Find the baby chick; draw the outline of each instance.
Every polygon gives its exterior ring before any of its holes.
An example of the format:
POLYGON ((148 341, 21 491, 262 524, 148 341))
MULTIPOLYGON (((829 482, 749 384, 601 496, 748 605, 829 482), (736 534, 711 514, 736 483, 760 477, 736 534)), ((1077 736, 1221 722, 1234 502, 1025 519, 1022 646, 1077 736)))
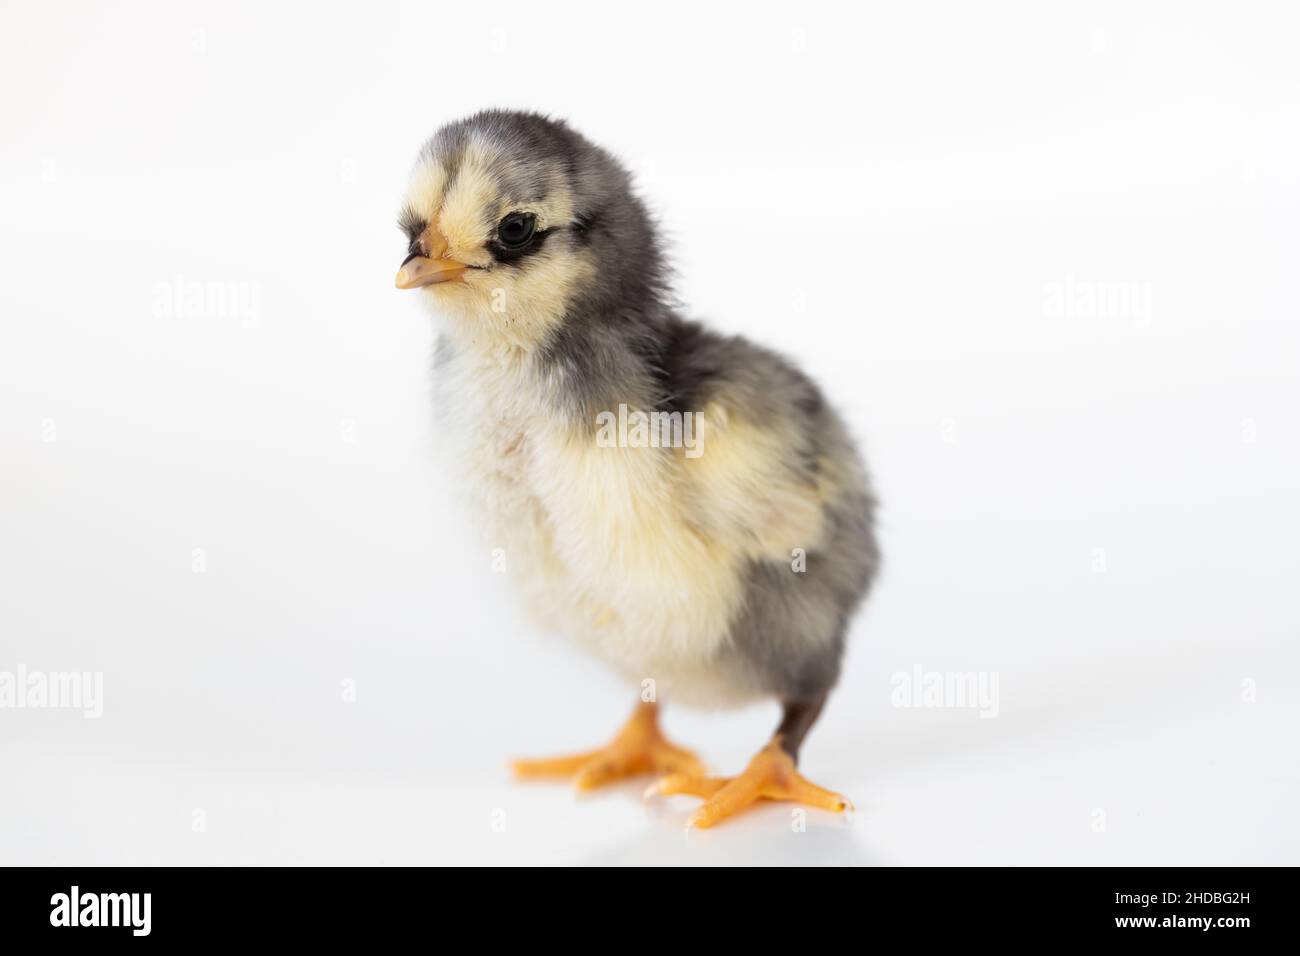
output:
POLYGON ((521 777, 571 775, 583 789, 641 772, 666 774, 652 790, 703 797, 691 824, 706 828, 759 799, 786 800, 842 812, 849 801, 804 779, 795 769, 800 746, 837 680, 850 618, 870 587, 879 563, 869 482, 848 431, 812 381, 781 356, 739 337, 721 336, 679 316, 668 302, 667 274, 653 223, 619 162, 563 123, 539 115, 493 110, 442 127, 419 153, 399 219, 410 245, 395 284, 419 292, 441 321, 435 361, 439 420, 450 458, 536 620, 574 640, 642 688, 641 699, 625 728, 604 748, 566 758, 516 761, 521 777), (784 716, 769 743, 736 778, 708 777, 694 754, 667 741, 657 727, 658 696, 698 705, 735 705, 769 697, 781 701, 784 716))

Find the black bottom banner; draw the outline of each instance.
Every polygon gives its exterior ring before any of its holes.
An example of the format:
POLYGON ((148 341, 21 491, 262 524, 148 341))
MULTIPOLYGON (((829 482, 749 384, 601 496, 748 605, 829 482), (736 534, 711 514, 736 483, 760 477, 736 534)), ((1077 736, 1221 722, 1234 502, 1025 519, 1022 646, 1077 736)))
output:
POLYGON ((535 875, 412 869, 13 868, 1 870, 0 921, 6 943, 35 942, 148 945, 149 940, 206 944, 318 939, 329 946, 409 940, 412 933, 457 922, 470 931, 487 919, 495 943, 508 939, 512 927, 530 945, 542 945, 549 926, 583 934, 583 923, 595 922, 632 943, 641 933, 672 934, 678 907, 691 910, 691 923, 714 922, 723 938, 753 930, 755 913, 764 913, 763 927, 785 920, 787 933, 832 934, 866 946, 920 933, 926 945, 947 940, 984 945, 1006 941, 1132 940, 1137 943, 1183 945, 1197 939, 1230 946, 1290 937, 1289 894, 1294 872, 1278 869, 1143 868, 1121 869, 871 869, 835 872, 790 871, 658 873, 644 884, 637 878, 604 878, 594 885, 580 874, 551 873, 541 885, 535 875))

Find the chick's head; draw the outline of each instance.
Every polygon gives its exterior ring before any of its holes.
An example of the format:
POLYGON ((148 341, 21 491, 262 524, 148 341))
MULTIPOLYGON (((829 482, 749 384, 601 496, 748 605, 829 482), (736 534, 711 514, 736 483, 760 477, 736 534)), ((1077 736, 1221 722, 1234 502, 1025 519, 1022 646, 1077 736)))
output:
POLYGON ((615 316, 620 310, 644 308, 660 294, 663 271, 651 221, 632 191, 628 173, 610 156, 562 123, 534 114, 490 110, 442 127, 420 151, 398 220, 409 244, 395 283, 401 289, 417 289, 460 336, 476 341, 527 349, 541 347, 575 309, 615 316))

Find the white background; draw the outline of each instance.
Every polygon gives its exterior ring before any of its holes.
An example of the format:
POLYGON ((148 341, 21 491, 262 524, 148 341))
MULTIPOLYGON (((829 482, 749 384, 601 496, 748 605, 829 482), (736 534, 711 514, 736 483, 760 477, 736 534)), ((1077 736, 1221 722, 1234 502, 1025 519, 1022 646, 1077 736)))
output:
MULTIPOLYGON (((1286 4, 747 5, 365 4, 29 4, 6 3, 0 28, 0 669, 102 671, 103 718, 62 710, 0 710, 0 863, 714 862, 1188 864, 1298 862, 1297 630, 1300 125, 1295 17, 1286 4), (430 413, 431 320, 391 285, 405 246, 393 219, 414 152, 439 124, 488 105, 536 108, 564 117, 627 161, 666 229, 690 313, 788 351, 823 383, 864 443, 880 489, 887 572, 854 629, 843 683, 803 752, 807 775, 856 799, 853 825, 812 811, 807 832, 793 832, 789 808, 771 804, 710 833, 682 833, 694 800, 642 804, 642 781, 578 800, 566 786, 512 784, 505 760, 597 745, 623 720, 632 692, 564 643, 530 633, 446 487, 430 413), (891 675, 916 668, 997 673, 1000 712, 891 707, 891 675)), ((667 710, 668 731, 731 773, 766 739, 778 715, 772 705, 730 715, 667 710)))

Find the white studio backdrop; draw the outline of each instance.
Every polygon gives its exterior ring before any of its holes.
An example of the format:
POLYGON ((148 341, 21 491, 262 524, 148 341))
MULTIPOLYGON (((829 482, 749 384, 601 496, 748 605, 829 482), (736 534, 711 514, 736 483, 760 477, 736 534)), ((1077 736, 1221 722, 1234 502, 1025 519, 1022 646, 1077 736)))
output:
MULTIPOLYGON (((1297 855, 1297 591, 1300 128, 1294 10, 1285 4, 667 5, 327 5, 156 3, 126 5, 6 3, 0 16, 0 669, 101 673, 103 716, 58 709, 0 709, 0 863, 474 862, 1295 863, 1297 855), (844 681, 803 753, 809 776, 856 799, 852 826, 810 813, 807 833, 792 833, 788 808, 768 807, 707 835, 681 836, 690 801, 643 807, 636 785, 577 801, 564 786, 515 786, 504 773, 507 758, 594 746, 614 732, 631 692, 564 644, 531 633, 450 494, 430 413, 431 321, 391 284, 404 244, 393 222, 407 171, 421 142, 441 123, 489 105, 560 115, 626 160, 666 230, 690 314, 789 352, 821 381, 865 444, 881 497, 886 573, 854 629, 844 681), (898 673, 996 674, 997 713, 895 705, 898 673)), ((707 715, 668 708, 668 731, 730 773, 767 737, 776 707, 707 715)))

